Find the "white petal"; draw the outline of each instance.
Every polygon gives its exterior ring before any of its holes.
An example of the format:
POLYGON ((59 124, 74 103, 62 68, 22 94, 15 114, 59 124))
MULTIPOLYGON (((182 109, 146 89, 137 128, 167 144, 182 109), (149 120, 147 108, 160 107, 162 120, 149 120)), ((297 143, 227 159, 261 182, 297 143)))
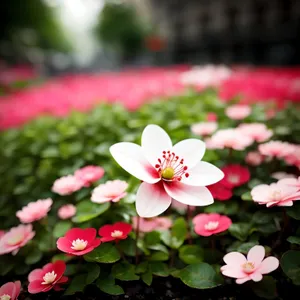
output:
POLYGON ((145 157, 140 146, 133 143, 123 142, 121 143, 117 143, 110 147, 111 154, 119 165, 129 173, 139 179, 149 183, 157 183, 160 179, 159 175, 155 169, 151 166, 145 157))
POLYGON ((167 210, 171 203, 171 198, 165 191, 163 186, 161 182, 154 184, 149 184, 145 182, 140 185, 140 186, 137 192, 136 199, 136 208, 138 215, 145 218, 149 218, 157 216, 167 210))
POLYGON ((192 169, 188 169, 187 171, 189 175, 190 176, 186 178, 184 175, 182 178, 182 182, 188 185, 197 186, 205 186, 213 184, 221 180, 224 176, 224 174, 220 169, 213 165, 207 162, 205 162, 199 161, 192 169))
POLYGON ((180 143, 175 144, 172 150, 180 159, 184 158, 184 163, 182 163, 190 168, 194 167, 203 157, 206 149, 205 143, 200 140, 196 139, 187 139, 185 140, 178 142, 180 143))
POLYGON ((167 193, 174 199, 182 203, 187 205, 198 206, 204 206, 212 204, 214 200, 211 194, 207 188, 206 187, 190 186, 180 182, 172 182, 170 183, 164 182, 164 186, 166 190, 167 193))
POLYGON ((145 156, 152 165, 153 166, 158 163, 158 158, 162 159, 163 151, 167 151, 172 149, 172 142, 168 134, 160 127, 152 124, 147 126, 144 130, 142 134, 142 138, 141 142, 142 150, 145 156))

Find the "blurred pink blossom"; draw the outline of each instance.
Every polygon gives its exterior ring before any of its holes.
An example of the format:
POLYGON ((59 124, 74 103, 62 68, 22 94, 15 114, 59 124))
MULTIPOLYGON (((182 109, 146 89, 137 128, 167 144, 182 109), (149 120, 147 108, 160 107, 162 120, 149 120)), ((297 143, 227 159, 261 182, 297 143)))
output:
POLYGON ((93 183, 103 177, 104 173, 105 173, 104 169, 98 166, 94 166, 90 165, 92 166, 86 166, 74 172, 75 177, 76 177, 82 181, 85 187, 88 187, 93 183))
POLYGON ((66 175, 68 176, 64 176, 56 180, 55 181, 52 187, 52 191, 58 194, 63 196, 65 195, 69 195, 76 191, 80 190, 84 185, 84 182, 76 177, 72 175, 66 175))
POLYGON ((237 104, 238 105, 233 105, 228 107, 225 111, 226 115, 233 120, 241 120, 247 117, 251 114, 251 107, 247 105, 237 104))
POLYGON ((238 126, 238 129, 244 134, 252 138, 257 142, 263 142, 267 140, 273 135, 273 131, 267 128, 265 124, 259 123, 243 123, 238 126))
POLYGON ((272 158, 274 157, 278 158, 282 158, 288 156, 288 155, 292 155, 295 150, 294 145, 291 144, 286 142, 278 141, 271 141, 266 143, 258 145, 258 149, 261 154, 272 158))
MULTIPOLYGON (((143 218, 142 218, 140 216, 139 224, 139 228, 140 232, 145 232, 143 233, 150 232, 155 230, 159 231, 160 230, 164 230, 169 229, 172 225, 172 221, 170 218, 166 217, 143 218)), ((137 227, 138 221, 138 217, 133 217, 132 220, 132 225, 135 230, 137 227)))
POLYGON ((218 126, 219 125, 215 122, 201 122, 199 123, 193 124, 191 127, 191 131, 196 135, 204 136, 212 134, 217 128, 218 126))
POLYGON ((248 152, 246 156, 245 160, 249 165, 253 166, 257 166, 261 164, 264 160, 264 156, 260 154, 260 153, 256 151, 251 151, 253 152, 248 152))
POLYGON ((68 204, 61 206, 58 211, 58 215, 60 219, 68 219, 72 217, 76 214, 76 207, 72 204, 68 204))

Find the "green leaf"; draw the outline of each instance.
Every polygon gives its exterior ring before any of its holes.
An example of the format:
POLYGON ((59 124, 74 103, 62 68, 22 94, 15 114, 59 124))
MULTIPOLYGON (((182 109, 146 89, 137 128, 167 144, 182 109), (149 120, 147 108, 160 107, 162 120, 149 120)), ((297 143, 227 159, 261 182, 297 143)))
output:
POLYGON ((194 245, 183 245, 179 250, 179 257, 184 263, 189 264, 194 264, 202 262, 203 260, 204 253, 202 248, 200 246, 194 245))
POLYGON ((135 274, 135 266, 131 264, 123 262, 122 262, 115 264, 112 268, 112 275, 117 279, 127 281, 138 280, 139 278, 139 276, 135 274))
POLYGON ((136 271, 134 271, 138 274, 145 273, 147 271, 148 267, 148 261, 145 261, 141 263, 136 266, 136 271))
POLYGON ((120 259, 120 255, 116 247, 109 243, 102 243, 102 244, 91 252, 84 255, 84 259, 89 262, 108 263, 113 263, 119 260, 120 259))
POLYGON ((149 258, 150 261, 165 261, 169 259, 169 254, 161 251, 155 251, 149 258))
POLYGON ((295 220, 300 220, 300 203, 294 203, 296 204, 291 207, 286 208, 287 214, 292 218, 297 219, 295 220))
POLYGON ((55 226, 53 230, 53 236, 57 238, 64 236, 67 231, 71 228, 72 228, 72 223, 69 221, 59 221, 55 226))
POLYGON ((287 241, 293 244, 295 244, 300 245, 300 237, 295 236, 291 236, 287 238, 287 241))
POLYGON ((125 239, 127 240, 123 240, 119 242, 119 247, 120 249, 125 255, 130 256, 135 256, 135 241, 133 239, 129 238, 125 239))
POLYGON ((166 277, 169 276, 169 270, 168 266, 164 263, 160 262, 149 262, 149 267, 151 270, 152 274, 162 277, 166 277))
POLYGON ((124 294, 124 290, 120 286, 115 284, 115 280, 116 279, 108 277, 110 278, 101 279, 97 280, 96 284, 99 289, 104 292, 110 295, 119 295, 124 294))
POLYGON ((29 265, 34 264, 38 262, 42 259, 42 253, 38 248, 34 248, 29 254, 26 258, 25 261, 26 264, 29 265))
POLYGON ((90 284, 94 282, 99 276, 100 274, 100 266, 97 264, 92 264, 88 263, 90 264, 86 264, 85 267, 88 271, 88 273, 86 279, 86 284, 90 284))
POLYGON ((86 200, 81 202, 77 205, 77 209, 76 216, 73 217, 72 220, 75 223, 82 223, 88 221, 97 217, 102 214, 109 209, 110 205, 110 203, 108 202, 101 204, 94 203, 89 200, 86 200))
POLYGON ((153 277, 152 274, 151 270, 146 271, 148 272, 142 274, 141 277, 141 278, 143 281, 144 282, 149 286, 151 285, 153 277))
POLYGON ((227 248, 227 252, 231 252, 235 251, 240 252, 244 254, 247 254, 252 247, 259 244, 258 242, 253 242, 241 243, 240 241, 236 241, 227 248))
POLYGON ((246 223, 234 223, 229 227, 229 231, 231 235, 235 237, 241 241, 246 241, 246 240, 250 233, 251 225, 252 224, 246 223))
POLYGON ((65 295, 72 295, 76 293, 77 292, 82 292, 84 289, 86 285, 86 274, 82 274, 74 277, 71 282, 64 294, 65 295))
POLYGON ((283 271, 286 275, 288 277, 292 280, 295 285, 300 285, 300 251, 290 250, 286 252, 285 252, 281 258, 280 263, 281 267, 283 271))
POLYGON ((269 212, 258 211, 253 214, 252 221, 256 224, 266 224, 272 221, 273 219, 273 215, 269 212))
POLYGON ((276 281, 270 276, 265 276, 262 281, 254 283, 251 284, 251 288, 257 296, 258 296, 265 299, 276 299, 278 296, 276 286, 276 281))
POLYGON ((0 276, 4 276, 12 270, 13 270, 17 262, 15 258, 15 257, 10 256, 6 255, 2 255, 4 256, 0 256, 0 266, 1 264, 0 272, 0 276))
POLYGON ((144 240, 147 247, 161 243, 160 242, 160 233, 156 231, 151 231, 153 232, 146 233, 144 237, 144 240))
POLYGON ((245 201, 252 201, 252 197, 250 193, 251 192, 246 192, 241 195, 241 199, 245 201))
POLYGON ((61 254, 57 254, 52 257, 51 261, 52 263, 58 260, 63 260, 63 261, 67 262, 71 260, 72 260, 72 256, 69 256, 63 253, 59 253, 61 254))
POLYGON ((216 201, 214 203, 204 208, 204 212, 207 213, 223 213, 225 209, 226 206, 224 202, 216 201))
POLYGON ((188 286, 193 288, 202 289, 206 289, 213 288, 220 285, 221 283, 213 267, 206 263, 199 263, 197 264, 189 265, 183 269, 179 271, 179 278, 188 286))

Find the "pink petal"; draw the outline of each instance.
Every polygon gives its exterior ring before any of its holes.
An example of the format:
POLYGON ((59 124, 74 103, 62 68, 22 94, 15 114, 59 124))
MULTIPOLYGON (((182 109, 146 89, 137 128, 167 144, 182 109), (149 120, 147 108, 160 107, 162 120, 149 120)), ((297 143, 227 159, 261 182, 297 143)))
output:
POLYGON ((247 259, 249 262, 253 262, 256 268, 260 265, 263 260, 265 256, 265 248, 263 246, 257 245, 253 247, 249 250, 247 257, 247 259))
POLYGON ((258 270, 261 274, 267 274, 277 269, 279 265, 279 260, 275 257, 270 256, 263 260, 258 270))
POLYGON ((59 260, 53 263, 53 269, 56 274, 57 274, 57 278, 61 278, 64 273, 66 269, 66 265, 64 261, 60 260, 59 260))
POLYGON ((222 274, 228 277, 235 278, 244 278, 245 276, 245 274, 239 266, 235 266, 233 267, 221 268, 221 270, 222 274))
POLYGON ((232 252, 227 254, 222 258, 227 265, 240 267, 242 265, 247 262, 246 257, 242 254, 238 252, 232 252))
POLYGON ((42 280, 37 280, 30 282, 28 286, 28 292, 32 294, 34 294, 42 292, 46 289, 47 290, 49 290, 49 286, 50 286, 50 290, 51 289, 51 285, 47 285, 42 285, 42 280))
MULTIPOLYGON (((172 143, 170 138, 168 134, 160 127, 152 124, 147 126, 144 130, 142 134, 141 145, 143 153, 147 159, 152 165, 153 166, 158 163, 158 158, 162 158, 163 152, 163 151, 167 151, 172 149, 172 143)), ((152 182, 147 182, 150 183, 152 182)))
POLYGON ((182 178, 182 182, 188 185, 197 186, 205 186, 213 184, 221 180, 224 176, 224 174, 220 169, 209 163, 200 161, 192 168, 187 170, 189 177, 184 177, 182 178))
POLYGON ((63 276, 55 283, 60 284, 62 284, 67 282, 68 281, 68 277, 64 276, 63 276))
POLYGON ((136 209, 139 216, 147 218, 153 217, 157 216, 167 210, 171 203, 171 198, 165 191, 161 182, 154 184, 149 184, 145 182, 140 185, 140 186, 137 192, 136 199, 136 209))
POLYGON ((277 202, 277 206, 289 206, 287 207, 293 206, 293 201, 282 201, 278 203, 277 202))
POLYGON ((152 184, 158 182, 160 179, 158 172, 151 165, 146 158, 143 153, 142 148, 138 145, 133 143, 123 142, 121 143, 117 143, 110 147, 111 154, 119 165, 129 173, 141 180, 152 184))
POLYGON ((205 143, 200 140, 196 139, 186 139, 174 145, 172 152, 174 152, 181 160, 183 157, 184 161, 183 164, 189 167, 189 168, 193 168, 203 157, 206 149, 205 143))
POLYGON ((9 282, 1 286, 0 291, 0 296, 7 294, 7 295, 12 296, 16 291, 16 287, 14 282, 9 282))
POLYGON ((180 182, 164 182, 164 187, 169 196, 178 201, 182 203, 187 205, 198 206, 204 206, 212 204, 214 200, 211 194, 207 188, 206 187, 190 186, 180 182))
POLYGON ((261 281, 263 277, 261 273, 257 271, 255 271, 255 272, 249 275, 249 276, 252 280, 256 282, 261 281))
POLYGON ((44 271, 41 269, 36 269, 32 271, 31 271, 28 276, 28 280, 29 282, 37 280, 41 280, 44 274, 44 271))
POLYGON ((251 278, 249 276, 245 276, 247 277, 237 279, 236 282, 238 284, 242 284, 250 280, 251 278))

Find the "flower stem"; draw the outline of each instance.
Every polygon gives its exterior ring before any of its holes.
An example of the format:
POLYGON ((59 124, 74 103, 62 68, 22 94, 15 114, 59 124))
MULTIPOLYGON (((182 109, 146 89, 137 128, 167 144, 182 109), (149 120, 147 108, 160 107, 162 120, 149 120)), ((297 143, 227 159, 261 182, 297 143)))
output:
POLYGON ((272 250, 276 249, 279 245, 280 246, 282 240, 284 240, 284 236, 288 227, 289 223, 289 219, 285 209, 284 207, 282 211, 283 220, 283 224, 281 228, 281 232, 279 233, 278 237, 272 247, 272 250))
POLYGON ((190 223, 191 225, 192 219, 192 211, 190 206, 188 204, 187 209, 187 217, 188 233, 188 242, 191 246, 192 242, 192 229, 190 223))
POLYGON ((124 254, 120 247, 118 242, 115 243, 115 244, 118 251, 123 261, 124 260, 126 263, 127 261, 127 259, 126 259, 124 254))
POLYGON ((138 242, 140 230, 140 216, 137 216, 137 221, 136 232, 136 236, 135 251, 135 261, 136 265, 137 265, 139 261, 138 250, 138 242))

